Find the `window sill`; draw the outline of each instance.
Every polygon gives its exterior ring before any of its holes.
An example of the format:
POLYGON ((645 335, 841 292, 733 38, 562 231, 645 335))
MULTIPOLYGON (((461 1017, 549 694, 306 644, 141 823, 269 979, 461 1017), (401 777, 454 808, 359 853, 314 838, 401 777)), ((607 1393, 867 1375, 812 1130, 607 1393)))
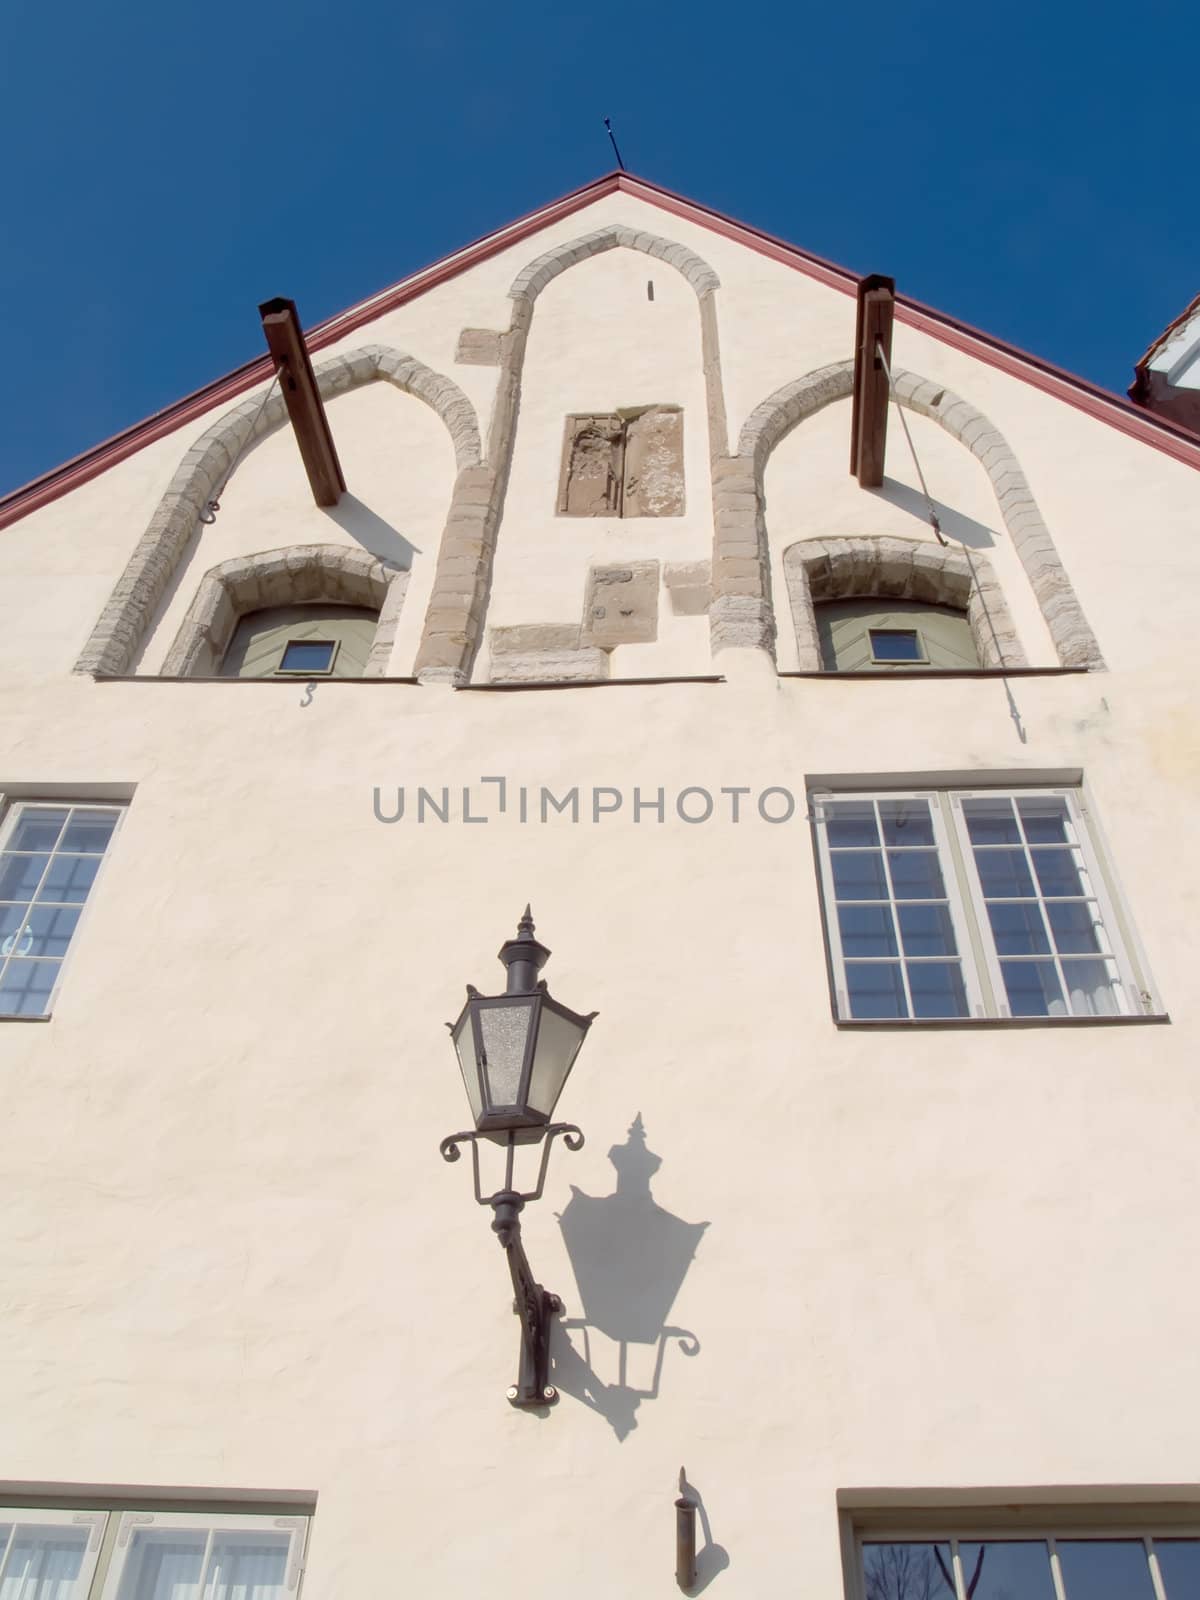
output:
POLYGON ((840 1030, 854 1031, 888 1029, 910 1030, 983 1029, 1014 1029, 1043 1028, 1048 1029, 1103 1028, 1169 1024, 1171 1020, 1169 1013, 1162 1012, 1135 1016, 1081 1017, 1009 1017, 852 1019, 833 1017, 834 1024, 840 1030))
POLYGON ((40 1024, 49 1023, 52 1019, 51 1014, 32 1016, 0 1013, 0 1026, 8 1023, 29 1024, 40 1024))
POLYGON ((776 672, 779 679, 806 679, 872 681, 892 679, 997 679, 1088 675, 1093 669, 1086 667, 1049 666, 1045 667, 1002 667, 946 668, 918 667, 880 667, 839 671, 826 669, 776 672))
POLYGON ((289 672, 285 674, 254 677, 184 675, 92 673, 95 682, 246 685, 288 685, 294 688, 309 682, 323 686, 327 684, 399 684, 419 686, 419 680, 414 677, 381 676, 375 677, 340 677, 319 673, 289 672))

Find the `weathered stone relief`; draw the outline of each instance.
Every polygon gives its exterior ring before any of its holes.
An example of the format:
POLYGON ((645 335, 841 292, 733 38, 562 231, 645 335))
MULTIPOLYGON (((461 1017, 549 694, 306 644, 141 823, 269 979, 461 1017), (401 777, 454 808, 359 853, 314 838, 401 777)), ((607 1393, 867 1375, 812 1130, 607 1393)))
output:
MULTIPOLYGON (((184 551, 209 503, 216 499, 245 448, 281 427, 287 419, 282 395, 268 386, 247 398, 212 424, 187 452, 116 585, 74 669, 82 673, 119 674, 129 672, 146 638, 151 621, 178 569, 184 551)), ((373 381, 386 381, 426 403, 439 414, 451 434, 458 470, 447 526, 471 504, 477 489, 470 473, 478 470, 481 448, 478 424, 471 402, 454 383, 403 352, 373 344, 320 363, 314 369, 320 394, 327 400, 373 381)))
POLYGON ((623 492, 625 449, 625 427, 618 415, 569 415, 566 422, 558 502, 558 514, 573 516, 621 516, 623 492))
POLYGON ((227 560, 205 572, 164 663, 161 676, 205 676, 217 673, 240 616, 264 608, 315 601, 331 601, 374 608, 380 613, 364 676, 377 677, 386 673, 410 573, 363 550, 338 545, 296 545, 227 560))
POLYGON ((587 579, 581 642, 610 650, 621 644, 653 642, 657 638, 659 570, 658 561, 647 560, 615 565, 591 566, 587 579))
POLYGON ((658 405, 621 410, 615 413, 568 416, 566 423, 558 502, 559 514, 575 516, 617 516, 622 518, 682 515, 684 508, 683 415, 679 406, 658 405))
MULTIPOLYGON (((779 389, 752 411, 740 433, 737 456, 715 467, 717 519, 713 606, 710 612, 714 650, 731 646, 773 648, 773 633, 763 476, 771 451, 793 428, 827 404, 851 395, 854 363, 848 361, 821 368, 779 389)), ((1062 665, 1102 668, 1103 658, 1020 465, 1004 437, 988 418, 953 392, 903 369, 893 374, 896 401, 936 421, 978 458, 991 479, 1004 521, 1042 611, 1062 665)))
POLYGON ((883 536, 812 539, 797 542, 784 551, 783 564, 796 640, 798 670, 817 672, 823 665, 814 604, 827 600, 876 597, 908 599, 951 606, 966 612, 979 663, 986 667, 1022 667, 1028 664, 1000 586, 986 557, 965 548, 944 547, 929 540, 883 536))

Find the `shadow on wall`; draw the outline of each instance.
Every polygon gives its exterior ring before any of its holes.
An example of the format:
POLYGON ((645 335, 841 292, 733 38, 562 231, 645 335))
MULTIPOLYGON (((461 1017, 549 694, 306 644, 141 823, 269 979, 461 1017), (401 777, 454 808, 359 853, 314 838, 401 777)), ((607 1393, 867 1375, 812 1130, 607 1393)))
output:
POLYGON ((648 1149, 640 1113, 630 1128, 627 1140, 608 1152, 618 1176, 613 1194, 594 1198, 572 1185, 572 1196, 559 1221, 583 1306, 583 1318, 562 1318, 552 1349, 552 1383, 604 1416, 620 1441, 637 1426, 636 1412, 643 1401, 657 1399, 667 1343, 675 1339, 686 1356, 699 1353, 699 1339, 688 1330, 668 1325, 667 1319, 708 1223, 688 1223, 664 1210, 650 1195, 650 1181, 661 1165, 661 1158, 648 1149))
MULTIPOLYGON (((992 547, 997 543, 995 533, 985 525, 935 499, 933 504, 943 531, 947 538, 973 548, 981 549, 992 547)), ((928 508, 924 496, 916 489, 886 476, 880 488, 868 491, 904 511, 908 512, 928 526, 928 508)))
POLYGON ((403 570, 411 570, 413 555, 423 553, 404 536, 350 492, 344 492, 337 506, 320 508, 329 518, 368 552, 391 562, 403 570))

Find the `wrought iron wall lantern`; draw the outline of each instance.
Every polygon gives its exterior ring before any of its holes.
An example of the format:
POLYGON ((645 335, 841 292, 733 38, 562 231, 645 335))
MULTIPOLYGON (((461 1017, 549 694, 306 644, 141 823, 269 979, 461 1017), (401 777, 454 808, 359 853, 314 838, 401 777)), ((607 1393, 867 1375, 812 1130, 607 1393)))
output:
POLYGON ((476 1127, 442 1139, 440 1149, 445 1161, 458 1161, 465 1143, 471 1147, 475 1201, 493 1210, 492 1227, 507 1255, 514 1293, 514 1310, 521 1322, 521 1355, 517 1383, 508 1389, 508 1400, 516 1407, 542 1406, 557 1401, 557 1391, 548 1383, 550 1319, 562 1310, 561 1300, 535 1281, 522 1244, 520 1214, 526 1203, 542 1197, 553 1142, 560 1134, 567 1148, 576 1152, 585 1142, 579 1127, 550 1119, 595 1014, 578 1015, 553 999, 538 974, 552 952, 536 940, 531 912, 527 905, 515 938, 504 943, 498 955, 508 972, 505 994, 486 997, 468 984, 466 1005, 456 1022, 448 1024, 476 1127), (505 1149, 503 1187, 487 1196, 482 1193, 479 1150, 481 1139, 501 1145, 505 1149), (518 1145, 542 1143, 536 1186, 530 1192, 514 1189, 515 1156, 518 1145))

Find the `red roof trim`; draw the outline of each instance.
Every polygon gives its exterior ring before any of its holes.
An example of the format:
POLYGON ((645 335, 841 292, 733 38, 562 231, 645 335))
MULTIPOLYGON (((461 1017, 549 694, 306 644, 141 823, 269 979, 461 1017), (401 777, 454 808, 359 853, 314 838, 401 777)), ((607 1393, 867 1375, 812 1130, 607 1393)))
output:
MULTIPOLYGON (((854 294, 859 278, 848 270, 645 179, 615 170, 479 239, 306 331, 309 351, 320 350, 359 327, 608 194, 620 190, 735 241, 843 293, 854 294)), ((1104 389, 915 300, 898 295, 897 319, 1012 375, 1188 465, 1200 468, 1200 442, 1192 431, 1158 417, 1104 389)), ((266 353, 103 442, 0 499, 0 529, 65 494, 149 444, 217 406, 226 405, 271 374, 272 362, 266 353)))

